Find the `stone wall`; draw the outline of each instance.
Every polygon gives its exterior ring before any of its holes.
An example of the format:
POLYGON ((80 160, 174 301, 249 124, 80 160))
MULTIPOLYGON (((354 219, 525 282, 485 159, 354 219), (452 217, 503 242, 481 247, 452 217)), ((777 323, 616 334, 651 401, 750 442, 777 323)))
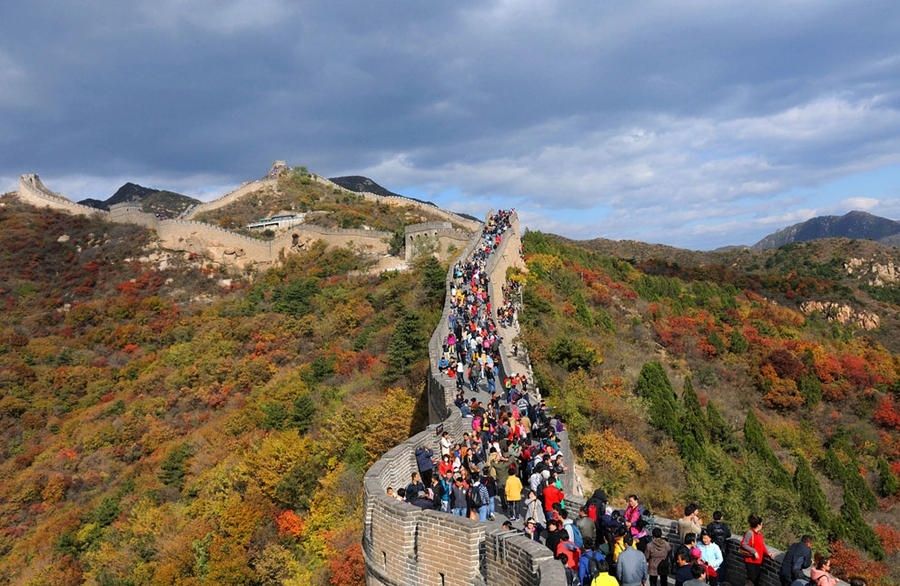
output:
MULTIPOLYGON (((367 471, 364 480, 364 520, 363 553, 366 564, 367 586, 436 585, 481 585, 544 586, 565 584, 564 570, 546 547, 515 532, 505 532, 497 522, 482 523, 434 511, 424 511, 386 496, 386 489, 405 487, 416 468, 414 453, 416 448, 427 443, 436 448, 442 429, 457 439, 470 429, 470 420, 462 418, 453 404, 455 389, 436 367, 442 348, 449 309, 445 299, 444 313, 429 342, 430 369, 426 388, 431 425, 388 452, 367 471)), ((504 282, 507 268, 513 266, 524 268, 518 220, 514 215, 511 229, 504 234, 501 246, 488 260, 487 269, 490 276, 492 306, 496 307, 502 298, 500 288, 504 282)), ((735 536, 725 554, 727 579, 732 584, 744 584, 744 563, 738 555, 739 536, 735 536)), ((778 571, 784 553, 769 547, 776 560, 765 560, 761 586, 780 586, 778 571)), ((673 546, 679 543, 676 520, 656 517, 654 523, 673 546)), ((565 474, 564 493, 576 496, 575 474, 565 474)), ((584 498, 567 496, 567 509, 577 511, 584 503, 584 498)), ((464 250, 460 258, 468 258, 480 242, 480 232, 464 250)), ((503 374, 510 371, 508 352, 502 350, 503 374)), ((562 452, 570 454, 567 433, 561 433, 562 452)), ((453 269, 452 264, 446 278, 450 282, 453 269)))
POLYGON ((102 210, 76 203, 46 188, 37 174, 26 174, 19 177, 17 196, 23 201, 37 207, 46 207, 76 215, 93 216, 108 220, 109 213, 102 210))
MULTIPOLYGON (((431 426, 389 451, 367 471, 364 480, 365 510, 363 548, 369 586, 429 585, 442 586, 457 585, 461 586, 499 584, 536 586, 565 584, 564 568, 542 544, 533 541, 516 532, 506 532, 498 522, 483 523, 434 511, 424 511, 386 496, 386 489, 405 487, 416 468, 414 449, 426 443, 436 446, 441 429, 458 438, 470 428, 471 420, 461 418, 453 403, 456 387, 445 386, 446 377, 437 370, 450 305, 446 302, 442 318, 429 343, 430 369, 427 386, 431 426)), ((492 256, 487 267, 491 280, 503 282, 507 264, 494 259, 513 252, 518 256, 517 238, 505 236, 501 246, 492 256)), ((470 241, 461 258, 468 258, 478 244, 480 232, 470 241)), ((518 231, 518 224, 506 232, 518 231)), ((447 277, 451 277, 452 265, 447 277)))

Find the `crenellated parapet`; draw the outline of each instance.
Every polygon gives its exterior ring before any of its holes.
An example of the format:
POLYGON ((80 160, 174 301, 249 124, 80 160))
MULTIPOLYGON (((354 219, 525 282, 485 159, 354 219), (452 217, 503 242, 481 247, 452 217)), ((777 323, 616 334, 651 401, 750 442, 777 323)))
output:
POLYGON ((448 261, 457 256, 459 252, 472 240, 473 232, 455 229, 451 222, 427 222, 405 226, 405 258, 408 263, 417 257, 432 255, 441 261, 448 261))
POLYGON ((108 219, 109 212, 73 202, 61 195, 51 191, 44 185, 36 173, 20 175, 18 186, 18 197, 23 201, 37 207, 47 207, 75 215, 93 216, 108 219))

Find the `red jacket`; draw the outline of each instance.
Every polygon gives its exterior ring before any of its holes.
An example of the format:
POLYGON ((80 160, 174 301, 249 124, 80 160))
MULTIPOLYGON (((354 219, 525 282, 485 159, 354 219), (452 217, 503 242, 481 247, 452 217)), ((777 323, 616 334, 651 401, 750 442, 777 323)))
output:
POLYGON ((544 503, 545 511, 552 511, 554 504, 562 502, 564 499, 564 493, 558 488, 553 483, 543 489, 544 503))
POLYGON ((755 550, 760 555, 757 557, 745 557, 744 559, 745 563, 758 565, 763 563, 765 557, 769 555, 768 551, 765 544, 763 536, 760 532, 755 531, 751 529, 743 536, 741 544, 749 549, 755 550))

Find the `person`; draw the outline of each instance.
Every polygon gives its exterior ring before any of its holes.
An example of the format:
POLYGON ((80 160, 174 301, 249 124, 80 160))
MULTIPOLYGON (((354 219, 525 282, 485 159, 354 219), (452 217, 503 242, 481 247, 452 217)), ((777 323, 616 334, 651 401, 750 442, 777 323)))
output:
POLYGON ((525 503, 525 515, 526 519, 533 519, 538 531, 542 531, 546 524, 546 517, 544 513, 543 505, 534 490, 529 490, 527 496, 525 503))
POLYGON ((433 499, 428 497, 428 493, 425 491, 419 491, 415 498, 411 499, 409 503, 422 509, 434 509, 433 499))
POLYGON ((415 455, 418 469, 421 475, 422 482, 426 487, 431 485, 431 479, 434 467, 433 457, 434 453, 428 444, 418 447, 415 451, 415 455))
POLYGON ((649 576, 647 562, 643 553, 633 547, 634 543, 632 535, 627 532, 623 537, 625 548, 618 556, 616 563, 616 576, 621 586, 639 586, 647 584, 649 576))
POLYGON ((710 586, 715 586, 719 585, 718 572, 724 561, 724 557, 718 545, 713 542, 709 533, 705 528, 701 532, 701 538, 700 542, 697 546, 701 553, 701 561, 706 567, 705 579, 710 586))
POLYGON ((679 535, 682 540, 687 533, 699 534, 702 529, 702 522, 699 516, 699 506, 695 503, 690 503, 684 507, 684 517, 683 517, 677 521, 679 535))
POLYGON ((675 582, 675 586, 683 586, 685 582, 692 579, 693 577, 691 569, 691 558, 690 553, 680 548, 675 554, 675 563, 676 569, 674 574, 675 582))
POLYGON ((820 554, 816 554, 814 567, 810 571, 810 578, 809 583, 813 586, 837 586, 838 580, 830 574, 831 565, 831 561, 830 557, 820 554))
POLYGON ((690 565, 691 571, 691 579, 685 581, 684 586, 707 586, 707 566, 697 563, 690 565))
POLYGON ((803 570, 809 568, 812 562, 812 551, 813 537, 807 534, 802 536, 800 540, 789 547, 783 558, 779 571, 779 575, 782 586, 790 586, 797 579, 805 578, 803 570))
POLYGON ((483 522, 487 521, 490 511, 490 502, 491 498, 487 487, 484 483, 484 477, 475 475, 475 479, 470 491, 471 506, 470 517, 473 511, 477 514, 477 520, 483 522))
POLYGON ((508 476, 505 487, 505 493, 507 505, 507 512, 511 520, 518 520, 522 514, 521 509, 522 494, 523 486, 521 481, 517 475, 515 466, 508 467, 508 476))
POLYGON ((408 502, 417 497, 418 493, 421 491, 426 491, 426 487, 421 478, 419 472, 412 472, 411 475, 411 482, 405 487, 404 494, 405 497, 408 502))
MULTIPOLYGON (((723 520, 724 514, 720 509, 713 512, 713 521, 706 527, 709 533, 713 542, 718 546, 724 558, 728 558, 729 546, 729 540, 732 535, 731 527, 723 520)), ((723 564, 717 571, 717 578, 720 583, 726 583, 727 579, 726 572, 727 568, 727 564, 723 564)))
POLYGON ((440 451, 442 456, 449 456, 452 452, 454 446, 454 442, 452 438, 447 431, 443 431, 442 436, 440 442, 440 451))
POLYGON ((745 572, 747 583, 756 586, 761 586, 762 567, 764 559, 772 557, 765 544, 764 538, 761 532, 762 528, 762 518, 755 514, 749 514, 748 519, 749 529, 744 535, 741 540, 741 549, 743 556, 745 567, 745 572))
POLYGON ((466 517, 468 505, 467 500, 467 488, 463 481, 463 476, 457 475, 454 479, 454 483, 451 489, 451 514, 455 516, 466 517))
POLYGON ((584 505, 579 510, 577 519, 574 522, 579 529, 583 539, 586 542, 589 538, 593 543, 597 544, 596 526, 595 522, 590 518, 589 514, 588 505, 584 505))
POLYGON ((619 586, 617 579, 609 573, 609 565, 607 560, 603 559, 598 561, 597 566, 599 573, 596 577, 592 579, 589 586, 619 586))
POLYGON ((558 521, 554 519, 547 519, 547 534, 545 540, 545 544, 548 549, 556 555, 557 547, 561 542, 566 540, 568 536, 565 530, 561 529, 558 521))
POLYGON ((627 506, 623 513, 624 521, 626 527, 630 532, 636 541, 638 538, 638 534, 642 531, 639 526, 639 522, 643 514, 643 507, 640 506, 638 496, 635 494, 631 494, 626 498, 627 506))
POLYGON ((568 558, 565 553, 559 553, 555 555, 555 559, 561 562, 563 565, 566 577, 566 586, 576 586, 580 583, 577 578, 577 573, 569 566, 568 558))
POLYGON ((657 586, 658 583, 664 586, 668 585, 669 563, 669 554, 671 547, 667 540, 663 538, 661 527, 654 527, 652 531, 653 540, 647 545, 645 552, 645 557, 648 563, 649 580, 650 586, 657 586))
MULTIPOLYGON (((600 561, 605 561, 605 557, 599 552, 594 549, 594 540, 590 537, 583 537, 583 552, 580 558, 578 571, 582 586, 593 586, 594 580, 601 572, 599 564, 600 561)), ((608 573, 608 564, 603 571, 608 573)))

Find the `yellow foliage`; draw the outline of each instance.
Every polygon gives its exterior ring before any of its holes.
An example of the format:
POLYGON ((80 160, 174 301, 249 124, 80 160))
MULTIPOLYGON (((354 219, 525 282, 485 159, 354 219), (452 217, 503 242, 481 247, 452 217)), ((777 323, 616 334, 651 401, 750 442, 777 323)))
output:
POLYGON ((593 431, 586 434, 577 440, 576 448, 581 452, 583 460, 595 470, 599 480, 598 485, 605 487, 610 494, 618 493, 620 489, 633 482, 640 476, 646 473, 649 468, 647 461, 632 443, 625 439, 618 436, 610 429, 606 429, 600 432, 593 431))
POLYGON ((257 450, 251 453, 247 459, 247 464, 253 472, 252 476, 264 495, 274 500, 278 483, 301 462, 310 456, 310 440, 305 436, 300 436, 297 430, 275 431, 265 438, 257 450))

